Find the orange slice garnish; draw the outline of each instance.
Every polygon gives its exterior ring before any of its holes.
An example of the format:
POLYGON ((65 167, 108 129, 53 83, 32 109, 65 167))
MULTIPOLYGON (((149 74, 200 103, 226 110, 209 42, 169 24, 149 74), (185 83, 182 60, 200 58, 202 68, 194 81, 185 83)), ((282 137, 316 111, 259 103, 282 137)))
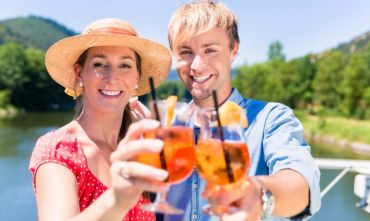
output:
POLYGON ((171 126, 172 122, 174 118, 175 110, 177 102, 177 96, 172 95, 174 96, 169 96, 166 100, 166 112, 165 125, 163 126, 171 126))
POLYGON ((222 105, 219 109, 219 112, 221 123, 224 126, 239 124, 244 128, 248 127, 248 122, 245 114, 244 109, 234 102, 230 101, 228 101, 222 105))

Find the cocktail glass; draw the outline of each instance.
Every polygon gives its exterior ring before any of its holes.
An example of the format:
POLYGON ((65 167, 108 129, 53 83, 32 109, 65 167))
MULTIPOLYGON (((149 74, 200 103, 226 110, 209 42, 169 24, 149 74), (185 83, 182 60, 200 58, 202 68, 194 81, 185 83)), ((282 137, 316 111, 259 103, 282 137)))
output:
MULTIPOLYGON (((142 163, 166 170, 167 170, 169 174, 166 182, 170 184, 175 184, 182 181, 192 173, 196 160, 194 148, 193 134, 190 120, 191 116, 188 103, 180 102, 171 103, 168 99, 155 101, 158 109, 161 126, 154 130, 149 131, 144 134, 144 138, 149 139, 161 139, 164 143, 163 149, 160 154, 146 153, 138 156, 137 160, 142 163)), ((160 192, 162 193, 157 193, 155 201, 153 203, 142 205, 142 209, 149 211, 170 214, 181 214, 184 212, 168 204, 166 200, 166 192, 160 192)))
MULTIPOLYGON (((206 109, 198 109, 196 118, 201 127, 201 131, 196 150, 197 165, 200 176, 212 187, 223 186, 229 188, 236 188, 246 176, 250 165, 250 158, 247 146, 244 137, 244 130, 246 126, 246 118, 245 111, 242 109, 233 110, 220 114, 220 120, 217 119, 217 114, 216 110, 212 108, 206 109)), ((230 208, 220 205, 208 205, 203 209, 213 215, 220 215, 228 212, 230 208)))

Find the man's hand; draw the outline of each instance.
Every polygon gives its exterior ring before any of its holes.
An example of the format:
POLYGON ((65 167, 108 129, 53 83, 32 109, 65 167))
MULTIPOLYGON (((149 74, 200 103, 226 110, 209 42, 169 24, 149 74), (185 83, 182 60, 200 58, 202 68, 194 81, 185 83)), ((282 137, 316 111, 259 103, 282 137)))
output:
POLYGON ((259 220, 262 212, 262 201, 261 197, 262 193, 262 187, 269 190, 273 194, 275 203, 272 213, 273 216, 287 217, 291 217, 296 215, 303 211, 309 204, 309 187, 307 182, 301 174, 291 169, 284 169, 277 172, 272 175, 266 176, 247 177, 245 181, 231 185, 214 187, 208 186, 203 194, 209 201, 210 205, 216 208, 221 205, 229 206, 231 209, 229 214, 222 216, 224 220, 259 220))
POLYGON ((243 181, 234 184, 223 186, 214 186, 208 185, 203 193, 203 197, 207 198, 210 205, 207 212, 213 213, 221 215, 221 219, 225 221, 229 220, 238 221, 245 221, 260 220, 262 212, 261 187, 258 182, 254 181, 253 178, 248 177, 243 181), (227 207, 229 212, 220 212, 222 207, 227 207))

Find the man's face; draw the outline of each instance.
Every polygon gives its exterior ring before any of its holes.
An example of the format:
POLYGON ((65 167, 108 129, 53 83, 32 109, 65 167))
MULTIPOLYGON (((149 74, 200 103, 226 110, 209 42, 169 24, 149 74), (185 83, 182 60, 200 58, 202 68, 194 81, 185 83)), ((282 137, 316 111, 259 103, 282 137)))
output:
POLYGON ((192 95, 194 102, 201 106, 209 106, 212 99, 211 95, 213 90, 216 90, 220 101, 224 101, 230 93, 231 89, 230 75, 231 63, 236 56, 238 51, 238 44, 234 43, 234 48, 230 50, 230 41, 225 29, 217 28, 213 28, 213 29, 195 36, 181 43, 174 47, 174 55, 177 61, 177 71, 180 78, 192 95))

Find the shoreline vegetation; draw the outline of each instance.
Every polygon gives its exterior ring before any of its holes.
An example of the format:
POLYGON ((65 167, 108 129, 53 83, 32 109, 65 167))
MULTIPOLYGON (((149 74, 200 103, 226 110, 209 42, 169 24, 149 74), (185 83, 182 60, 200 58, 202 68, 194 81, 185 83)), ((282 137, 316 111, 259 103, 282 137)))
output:
POLYGON ((18 109, 10 105, 9 105, 5 107, 0 107, 0 120, 2 119, 6 119, 15 117, 21 113, 24 113, 24 111, 18 109))
MULTIPOLYGON (((355 159, 370 160, 370 121, 366 120, 358 120, 344 117, 324 116, 317 116, 308 114, 306 111, 300 110, 295 110, 295 113, 302 123, 304 127, 305 135, 304 133, 305 138, 314 150, 312 150, 314 157, 323 157, 338 158, 355 159)), ((18 109, 10 105, 6 107, 0 108, 0 120, 4 120, 14 118, 25 113, 25 111, 18 109)))
POLYGON ((307 114, 303 111, 298 110, 294 112, 301 121, 304 127, 304 135, 306 140, 313 146, 317 146, 321 148, 322 144, 326 146, 326 150, 319 150, 315 149, 320 155, 320 157, 335 155, 340 155, 346 158, 366 159, 370 160, 370 120, 358 120, 349 118, 333 116, 316 116, 307 114))

